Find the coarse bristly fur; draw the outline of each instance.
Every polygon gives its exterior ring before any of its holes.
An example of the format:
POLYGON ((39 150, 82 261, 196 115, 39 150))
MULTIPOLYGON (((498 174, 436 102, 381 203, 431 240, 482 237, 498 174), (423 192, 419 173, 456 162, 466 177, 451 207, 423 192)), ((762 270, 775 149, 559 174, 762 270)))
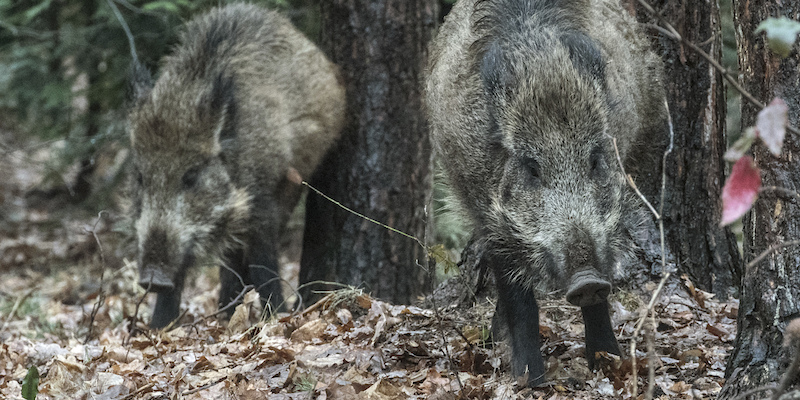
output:
MULTIPOLYGON (((516 311, 501 310, 502 303, 513 309, 519 302, 535 302, 531 293, 536 289, 566 290, 577 274, 588 270, 597 280, 611 280, 635 271, 632 238, 641 235, 644 214, 638 199, 627 187, 610 138, 616 138, 619 153, 628 172, 641 172, 641 162, 665 139, 665 118, 660 59, 650 51, 648 42, 638 30, 634 20, 613 0, 462 0, 455 5, 432 44, 425 86, 427 108, 435 151, 447 175, 447 180, 467 218, 487 237, 499 285, 525 293, 498 302, 498 314, 514 319, 516 311)), ((527 341, 511 327, 512 350, 526 352, 527 341)), ((513 364, 516 374, 535 369, 533 356, 513 364)), ((613 335, 598 346, 613 350, 616 345, 613 335)), ((530 383, 541 382, 542 376, 531 376, 530 383)), ((514 321, 498 321, 509 326, 514 321)))
POLYGON ((135 64, 132 91, 133 97, 128 119, 132 156, 131 183, 131 214, 137 242, 141 285, 160 292, 151 326, 163 327, 178 315, 181 290, 187 269, 202 261, 223 263, 231 269, 221 269, 220 305, 226 305, 243 288, 237 274, 248 284, 252 284, 277 308, 283 304, 277 272, 277 240, 301 194, 301 187, 286 178, 292 168, 304 177, 310 176, 339 135, 345 118, 344 91, 337 68, 283 16, 255 5, 237 4, 214 9, 188 22, 174 51, 163 59, 158 80, 150 84, 148 71, 135 64))

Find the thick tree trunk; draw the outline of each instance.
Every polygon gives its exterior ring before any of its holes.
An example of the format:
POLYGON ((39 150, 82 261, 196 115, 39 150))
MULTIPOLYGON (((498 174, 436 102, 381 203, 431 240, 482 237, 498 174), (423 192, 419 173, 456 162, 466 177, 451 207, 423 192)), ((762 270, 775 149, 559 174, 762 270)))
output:
MULTIPOLYGON (((729 377, 719 398, 730 398, 747 389, 776 382, 786 368, 790 355, 781 347, 784 329, 788 321, 800 315, 800 268, 800 247, 783 247, 745 270, 742 285, 742 293, 738 317, 738 331, 734 350, 728 361, 726 373, 729 377)), ((747 90, 762 102, 768 103, 775 97, 784 98, 789 108, 789 123, 797 127, 800 122, 800 56, 795 49, 788 58, 782 60, 767 48, 763 33, 753 33, 759 23, 768 17, 782 15, 797 20, 800 0, 785 0, 780 3, 762 0, 733 2, 742 82, 747 90)), ((745 218, 744 233, 744 252, 746 261, 752 260, 768 248, 800 237, 800 206, 796 198, 774 191, 761 192, 752 210, 745 218)), ((756 164, 760 168, 764 187, 775 186, 796 192, 800 190, 800 137, 788 133, 781 157, 770 155, 761 143, 755 144, 753 152, 756 164)), ((742 126, 753 126, 759 109, 743 101, 742 112, 742 126)))
MULTIPOLYGON (((340 65, 347 90, 350 120, 337 147, 329 156, 312 179, 312 184, 324 193, 357 211, 421 239, 425 237, 428 217, 425 212, 431 189, 431 151, 422 109, 420 82, 427 46, 438 20, 438 0, 329 0, 322 2, 322 46, 334 62, 340 65)), ((311 192, 307 204, 307 220, 300 276, 300 283, 323 280, 360 286, 377 297, 399 303, 409 303, 424 290, 426 273, 418 263, 425 265, 426 251, 415 241, 367 221, 342 209, 311 192)), ((301 294, 320 289, 326 285, 309 285, 301 294)))
MULTIPOLYGON (((674 128, 674 146, 666 161, 666 187, 663 209, 666 242, 680 273, 688 275, 698 287, 725 297, 736 292, 740 277, 741 261, 735 237, 729 228, 720 228, 721 212, 721 189, 724 182, 725 164, 722 157, 726 148, 725 127, 725 100, 721 74, 699 54, 680 42, 649 29, 656 38, 654 48, 663 58, 665 67, 664 84, 674 128)), ((721 60, 721 50, 719 7, 716 2, 679 2, 661 0, 650 3, 677 31, 682 37, 699 46, 716 60, 721 60)), ((650 175, 650 182, 642 182, 642 186, 649 189, 651 202, 658 203, 661 177, 650 175)), ((643 23, 658 24, 656 20, 638 6, 638 19, 643 23)))

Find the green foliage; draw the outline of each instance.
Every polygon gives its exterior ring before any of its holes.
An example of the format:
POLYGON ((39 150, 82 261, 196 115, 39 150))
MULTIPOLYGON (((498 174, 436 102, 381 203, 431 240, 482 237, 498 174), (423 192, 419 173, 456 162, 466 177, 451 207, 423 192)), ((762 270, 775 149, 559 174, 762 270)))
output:
POLYGON ((782 58, 787 57, 791 51, 798 33, 800 33, 800 23, 792 20, 784 16, 777 18, 768 18, 759 24, 755 32, 758 33, 764 31, 766 33, 770 49, 782 58))
POLYGON ((36 366, 31 366, 28 371, 24 379, 23 379, 21 391, 22 397, 26 400, 35 400, 38 393, 39 375, 38 370, 36 366))

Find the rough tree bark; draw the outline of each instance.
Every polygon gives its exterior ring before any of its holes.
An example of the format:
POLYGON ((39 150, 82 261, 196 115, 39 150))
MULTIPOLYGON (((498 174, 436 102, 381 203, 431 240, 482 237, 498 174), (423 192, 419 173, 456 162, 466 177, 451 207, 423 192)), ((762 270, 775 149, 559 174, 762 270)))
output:
MULTIPOLYGON (((674 146, 666 161, 666 187, 663 209, 663 216, 667 246, 679 273, 688 275, 696 286, 724 297, 736 293, 740 277, 741 261, 735 237, 729 228, 720 228, 721 212, 721 188, 724 183, 725 165, 722 156, 726 150, 724 89, 721 76, 708 61, 684 44, 650 28, 644 28, 655 36, 654 48, 664 61, 664 84, 674 128, 674 146)), ((651 3, 666 22, 670 23, 682 37, 699 46, 716 60, 721 59, 721 48, 719 8, 716 2, 681 2, 659 0, 651 3)), ((661 177, 652 175, 642 185, 649 188, 651 202, 658 203, 661 177)), ((633 0, 625 0, 636 5, 638 21, 648 24, 659 23, 633 0)))
MULTIPOLYGON (((428 42, 438 21, 438 0, 328 0, 321 2, 322 20, 322 47, 333 61, 340 65, 347 90, 350 121, 337 147, 322 164, 311 183, 324 193, 357 211, 421 239, 425 237, 428 217, 424 211, 429 199, 431 187, 431 151, 422 109, 420 81, 428 42)), ((426 272, 418 263, 425 264, 426 254, 418 243, 347 212, 312 192, 307 200, 307 220, 299 282, 332 281, 361 287, 378 297, 398 303, 410 303, 425 287, 426 272)), ((301 292, 308 301, 310 290, 322 289, 326 285, 310 285, 301 292)))
MULTIPOLYGON (((800 268, 800 248, 796 246, 780 249, 744 271, 735 348, 729 358, 726 373, 728 379, 719 398, 731 398, 744 390, 775 382, 786 368, 790 355, 781 347, 784 329, 788 321, 800 315, 800 268)), ((768 103, 775 97, 784 98, 789 108, 789 123, 797 127, 800 122, 800 54, 795 50, 783 61, 766 47, 764 33, 753 33, 759 23, 768 17, 784 15, 795 20, 799 19, 800 0, 785 0, 779 3, 763 0, 734 2, 734 22, 736 27, 741 76, 743 86, 761 102, 768 103)), ((761 193, 752 210, 745 218, 744 233, 744 255, 748 262, 772 246, 800 238, 800 204, 795 197, 774 191, 766 191, 761 193)), ((762 171, 762 185, 774 186, 796 192, 800 191, 800 138, 788 132, 781 157, 774 157, 760 144, 755 144, 753 153, 756 164, 762 171)), ((742 126, 753 126, 759 109, 743 101, 742 112, 742 126)))

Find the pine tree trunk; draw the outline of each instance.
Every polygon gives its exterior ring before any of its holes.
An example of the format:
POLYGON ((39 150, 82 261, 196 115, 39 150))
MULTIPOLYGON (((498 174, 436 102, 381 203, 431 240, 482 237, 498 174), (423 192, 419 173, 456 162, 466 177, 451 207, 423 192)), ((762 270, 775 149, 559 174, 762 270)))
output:
MULTIPOLYGON (((736 293, 740 277, 741 261, 735 237, 729 228, 720 228, 721 212, 720 196, 725 176, 725 163, 722 158, 726 149, 725 120, 725 97, 721 74, 705 59, 686 45, 652 29, 644 28, 656 37, 654 49, 664 60, 664 84, 674 128, 674 141, 672 151, 666 159, 666 188, 663 207, 663 216, 667 246, 679 273, 688 275, 696 286, 724 297, 736 293)), ((721 60, 721 49, 719 8, 716 2, 679 2, 660 0, 651 4, 677 31, 683 38, 698 45, 716 60, 721 60)), ((650 200, 655 205, 659 200, 661 177, 651 175, 649 181, 640 183, 651 193, 650 200)), ((658 24, 657 20, 637 6, 638 20, 644 23, 658 24)))
MULTIPOLYGON (((332 60, 340 66, 347 91, 350 120, 337 147, 324 162, 312 180, 312 184, 324 193, 352 209, 423 240, 428 223, 425 208, 429 201, 431 186, 431 151, 421 103, 421 78, 427 46, 438 20, 438 0, 329 0, 321 2, 322 20, 322 46, 332 60)), ((425 264, 426 251, 415 241, 367 221, 342 209, 312 192, 307 200, 307 222, 299 283, 318 281, 338 282, 360 287, 380 298, 399 303, 410 303, 425 287, 426 272, 418 263, 425 264)), ((300 291, 308 301, 310 292, 328 286, 315 284, 300 291)))
MULTIPOLYGON (((783 331, 788 321, 800 315, 800 268, 800 247, 783 247, 753 265, 748 265, 744 272, 735 348, 728 361, 726 373, 728 379, 719 398, 731 398, 743 390, 777 382, 787 366, 790 356, 782 347, 783 331)), ((800 8, 800 0, 788 0, 778 3, 762 0, 734 3, 734 22, 736 27, 741 75, 744 87, 760 101, 766 104, 776 97, 784 98, 789 108, 789 123, 794 126, 800 124, 800 57, 795 49, 788 58, 782 60, 767 48, 764 33, 753 33, 759 23, 768 17, 784 15, 796 20, 798 16, 793 10, 800 8)), ((800 206, 796 197, 776 191, 766 191, 761 193, 752 210, 745 218, 744 233, 744 247, 745 261, 749 262, 770 247, 800 238, 800 206)), ((800 191, 800 137, 788 132, 781 157, 772 156, 760 142, 755 145, 753 153, 756 165, 761 169, 762 183, 765 187, 774 186, 796 192, 800 191)), ((742 111, 742 126, 753 126, 759 109, 743 100, 742 111)))

